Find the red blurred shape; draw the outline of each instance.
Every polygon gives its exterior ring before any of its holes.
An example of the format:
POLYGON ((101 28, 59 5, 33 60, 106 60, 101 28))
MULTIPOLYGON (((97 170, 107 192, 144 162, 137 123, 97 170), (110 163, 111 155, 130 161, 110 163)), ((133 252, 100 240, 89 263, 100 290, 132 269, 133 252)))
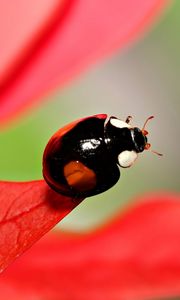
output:
POLYGON ((119 216, 109 224, 92 233, 79 235, 73 234, 65 234, 61 233, 52 235, 48 235, 33 247, 3 273, 0 283, 0 296, 2 300, 10 299, 12 294, 14 299, 22 300, 39 299, 48 299, 55 300, 59 299, 88 300, 125 300, 129 299, 134 300, 157 299, 163 297, 167 297, 180 295, 180 199, 179 195, 161 193, 142 197, 139 202, 119 216))
POLYGON ((7 1, 0 1, 0 43, 1 47, 0 66, 0 77, 2 82, 6 79, 9 73, 13 72, 13 69, 17 67, 18 63, 25 58, 32 49, 33 46, 43 34, 46 34, 46 28, 49 27, 53 20, 58 9, 62 9, 65 2, 65 0, 37 0, 39 1, 31 0, 32 1, 26 0, 12 0, 11 4, 7 1))
POLYGON ((0 124, 2 125, 15 115, 34 103, 48 91, 56 86, 62 86, 63 85, 81 71, 87 68, 91 63, 104 56, 112 52, 116 51, 142 33, 164 6, 167 0, 138 0, 134 1, 130 0, 113 0, 109 1, 99 0, 95 2, 91 0, 68 0, 54 1, 41 0, 41 2, 13 0, 12 10, 10 15, 13 15, 13 21, 10 25, 9 16, 10 7, 8 1, 0 3, 0 14, 4 14, 0 34, 0 42, 3 46, 3 55, 0 56, 1 75, 0 112, 0 124), (34 10, 36 13, 36 23, 34 19, 34 10), (16 6, 16 2, 21 4, 16 6), (13 32, 12 36, 9 34, 13 32))

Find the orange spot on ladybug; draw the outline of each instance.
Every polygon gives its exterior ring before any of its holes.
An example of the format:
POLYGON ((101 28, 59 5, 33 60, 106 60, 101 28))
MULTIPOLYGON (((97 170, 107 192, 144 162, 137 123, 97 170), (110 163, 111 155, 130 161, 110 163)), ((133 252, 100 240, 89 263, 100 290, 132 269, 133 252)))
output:
POLYGON ((69 186, 70 186, 80 192, 91 190, 96 186, 96 175, 93 170, 92 170, 87 167, 82 163, 79 161, 72 161, 65 165, 64 170, 64 175, 69 186))

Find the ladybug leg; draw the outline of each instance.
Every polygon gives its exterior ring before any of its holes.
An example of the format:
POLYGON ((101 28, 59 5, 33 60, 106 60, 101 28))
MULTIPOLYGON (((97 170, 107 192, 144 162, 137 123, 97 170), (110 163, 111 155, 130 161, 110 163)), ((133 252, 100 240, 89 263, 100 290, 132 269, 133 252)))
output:
POLYGON ((125 121, 128 125, 132 119, 132 116, 128 116, 125 121))
POLYGON ((83 192, 90 190, 92 190, 96 185, 97 181, 95 172, 89 168, 79 161, 71 161, 65 165, 64 168, 64 176, 69 186, 75 190, 80 193, 83 192))

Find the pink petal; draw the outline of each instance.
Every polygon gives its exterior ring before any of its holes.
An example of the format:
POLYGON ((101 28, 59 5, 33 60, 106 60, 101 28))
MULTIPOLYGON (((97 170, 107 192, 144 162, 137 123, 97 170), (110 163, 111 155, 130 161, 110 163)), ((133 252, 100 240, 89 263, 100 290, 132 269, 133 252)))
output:
MULTIPOLYGON (((57 12, 52 21, 53 10, 57 5, 57 1, 54 0, 48 17, 47 12, 48 2, 43 10, 43 17, 39 16, 38 32, 41 32, 41 39, 35 37, 33 43, 36 43, 32 50, 32 32, 30 32, 28 41, 24 37, 26 30, 23 31, 19 52, 15 54, 21 62, 16 69, 12 68, 10 75, 9 67, 14 60, 15 56, 10 57, 13 51, 7 49, 7 53, 5 65, 7 65, 9 78, 3 82, 0 99, 0 123, 1 125, 31 105, 38 102, 37 98, 39 98, 49 90, 57 86, 62 86, 74 76, 86 68, 93 62, 102 57, 114 51, 128 43, 140 34, 149 25, 165 4, 167 0, 148 0, 144 1, 140 0, 133 1, 129 0, 113 0, 109 2, 99 0, 95 3, 90 0, 81 0, 65 1, 63 7, 63 15, 61 8, 57 12), (44 35, 42 39, 42 28, 46 22, 48 26, 48 34, 44 29, 44 35), (26 52, 26 60, 22 54, 22 50, 29 48, 26 52), (51 17, 51 25, 48 23, 51 17)), ((13 47, 16 42, 10 43, 8 38, 7 47, 13 47)), ((32 24, 28 18, 28 26, 22 24, 29 29, 32 24)), ((40 1, 39 7, 44 2, 40 1)), ((15 10, 16 16, 20 15, 15 10)), ((31 12, 27 14, 31 17, 31 12)), ((6 35, 6 26, 4 35, 6 35)))
POLYGON ((0 272, 9 264, 53 227, 76 206, 82 201, 78 200, 73 200, 72 198, 63 196, 52 191, 42 179, 41 181, 23 182, 19 183, 9 182, 0 182, 0 260, 0 272))
POLYGON ((0 295, 3 300, 8 299, 12 293, 14 299, 24 299, 28 300, 33 299, 49 299, 53 300, 62 299, 69 299, 78 300, 82 299, 91 300, 120 300, 129 299, 133 300, 150 299, 180 295, 180 199, 179 195, 167 194, 162 193, 158 195, 150 195, 139 200, 139 202, 117 217, 114 221, 102 228, 92 233, 81 235, 66 234, 52 235, 48 235, 27 252, 3 274, 0 283, 0 295))
POLYGON ((0 77, 2 82, 7 78, 9 73, 13 72, 14 68, 16 68, 19 62, 25 58, 32 49, 42 35, 47 34, 46 30, 51 24, 56 16, 57 11, 63 10, 63 5, 65 2, 64 0, 58 1, 60 0, 41 0, 37 1, 33 0, 12 0, 10 6, 8 1, 1 1, 0 4, 0 43, 1 47, 0 66, 0 77))

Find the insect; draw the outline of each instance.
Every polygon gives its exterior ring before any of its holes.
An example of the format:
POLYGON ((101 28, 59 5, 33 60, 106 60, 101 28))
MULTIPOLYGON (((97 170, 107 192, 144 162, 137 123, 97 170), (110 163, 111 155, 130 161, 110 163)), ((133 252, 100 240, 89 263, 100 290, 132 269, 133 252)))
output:
MULTIPOLYGON (((147 137, 148 133, 145 128, 147 123, 153 116, 147 118, 142 129, 131 125, 131 116, 127 117, 126 122, 112 116, 109 118, 105 113, 92 116, 81 119, 69 124, 56 132, 49 141, 45 149, 43 157, 43 175, 46 181, 52 189, 65 195, 73 197, 86 197, 95 195, 104 192, 116 184, 120 177, 120 167, 127 168, 133 165, 137 158, 139 153, 149 149, 151 145, 148 142, 147 137)), ((155 151, 151 151, 159 155, 163 155, 155 151)))

